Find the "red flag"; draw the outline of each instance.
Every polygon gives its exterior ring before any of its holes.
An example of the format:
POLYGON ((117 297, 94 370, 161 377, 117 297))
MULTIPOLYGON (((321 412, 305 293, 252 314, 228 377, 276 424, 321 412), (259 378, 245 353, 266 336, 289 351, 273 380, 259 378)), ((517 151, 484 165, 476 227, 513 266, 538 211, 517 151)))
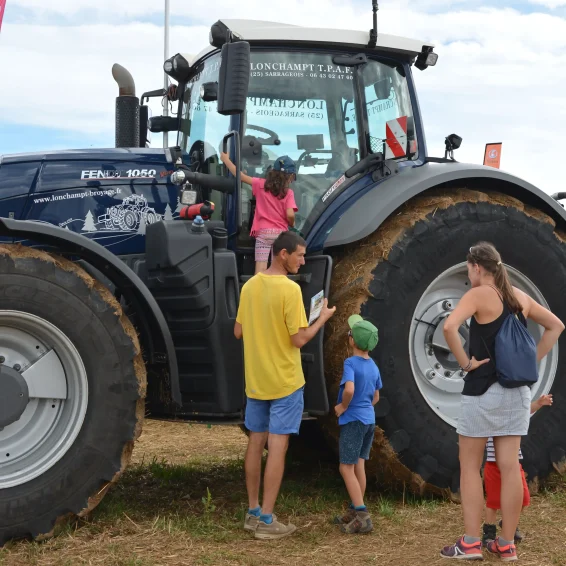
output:
POLYGON ((484 155, 484 165, 490 166, 496 168, 500 167, 502 143, 494 143, 486 144, 484 155))
POLYGON ((2 21, 5 9, 6 1, 7 0, 0 0, 0 31, 1 29, 2 21))

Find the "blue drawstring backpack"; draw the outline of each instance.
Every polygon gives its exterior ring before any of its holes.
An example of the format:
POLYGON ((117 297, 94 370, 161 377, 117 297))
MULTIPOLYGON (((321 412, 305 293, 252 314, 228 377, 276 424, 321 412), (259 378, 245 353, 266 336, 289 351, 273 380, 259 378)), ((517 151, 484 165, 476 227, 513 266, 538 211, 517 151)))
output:
MULTIPOLYGON (((495 364, 498 381, 501 386, 507 388, 513 388, 525 385, 531 386, 537 382, 538 378, 537 353, 537 347, 534 339, 526 327, 526 320, 523 314, 516 315, 510 312, 501 326, 495 338, 495 364)), ((487 350, 490 351, 484 341, 487 350)))

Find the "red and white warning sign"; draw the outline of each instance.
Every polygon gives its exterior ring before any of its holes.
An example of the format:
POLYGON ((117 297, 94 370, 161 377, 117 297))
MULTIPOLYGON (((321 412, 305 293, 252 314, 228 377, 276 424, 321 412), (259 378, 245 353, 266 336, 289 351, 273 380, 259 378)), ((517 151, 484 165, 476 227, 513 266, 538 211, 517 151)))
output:
POLYGON ((407 141, 407 116, 404 116, 391 120, 386 123, 386 139, 385 158, 389 159, 402 157, 406 155, 407 141))

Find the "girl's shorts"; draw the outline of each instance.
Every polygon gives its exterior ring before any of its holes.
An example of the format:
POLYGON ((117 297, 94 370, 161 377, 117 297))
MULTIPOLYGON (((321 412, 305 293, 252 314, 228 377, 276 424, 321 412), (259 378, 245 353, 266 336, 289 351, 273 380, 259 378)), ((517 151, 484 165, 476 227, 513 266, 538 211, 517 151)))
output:
POLYGON ((283 231, 279 229, 260 229, 256 235, 255 254, 255 262, 268 262, 272 251, 273 244, 276 239, 283 231))

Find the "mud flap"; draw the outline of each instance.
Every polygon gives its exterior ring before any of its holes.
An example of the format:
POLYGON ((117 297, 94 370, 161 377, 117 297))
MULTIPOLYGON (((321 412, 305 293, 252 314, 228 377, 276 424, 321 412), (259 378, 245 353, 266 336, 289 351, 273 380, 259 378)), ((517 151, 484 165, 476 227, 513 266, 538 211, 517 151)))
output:
MULTIPOLYGON (((306 384, 305 389, 305 412, 313 416, 319 416, 327 414, 329 410, 329 404, 324 371, 323 348, 324 328, 312 340, 301 349, 301 355, 306 384)), ((323 289, 326 299, 329 295, 332 266, 331 256, 323 255, 306 256, 306 264, 300 269, 299 276, 295 279, 301 287, 306 314, 309 319, 311 308, 311 299, 323 289)))

